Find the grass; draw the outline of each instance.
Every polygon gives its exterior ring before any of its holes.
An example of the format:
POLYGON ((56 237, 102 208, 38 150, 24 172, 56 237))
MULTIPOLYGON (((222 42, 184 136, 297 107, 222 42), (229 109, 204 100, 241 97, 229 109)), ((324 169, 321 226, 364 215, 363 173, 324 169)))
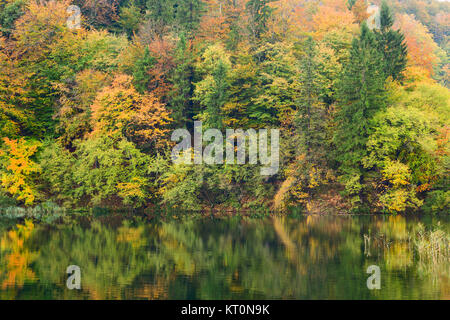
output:
POLYGON ((424 273, 431 274, 448 274, 449 270, 450 256, 450 249, 449 245, 450 241, 450 235, 442 230, 440 224, 432 230, 426 230, 422 224, 420 224, 413 240, 414 246, 419 258, 420 267, 424 273))

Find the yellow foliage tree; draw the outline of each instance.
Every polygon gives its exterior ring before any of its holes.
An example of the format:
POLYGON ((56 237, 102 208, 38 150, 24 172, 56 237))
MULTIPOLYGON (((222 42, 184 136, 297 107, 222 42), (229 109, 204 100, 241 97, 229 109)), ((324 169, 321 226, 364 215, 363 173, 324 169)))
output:
POLYGON ((118 75, 111 85, 100 91, 91 107, 92 112, 93 130, 93 135, 104 134, 111 136, 123 135, 139 145, 144 145, 159 148, 167 146, 168 142, 166 138, 168 131, 167 125, 172 121, 167 110, 161 102, 152 94, 141 94, 132 86, 132 77, 125 75, 118 75))
POLYGON ((4 159, 3 163, 5 163, 2 176, 1 177, 1 185, 5 188, 7 192, 16 197, 17 201, 23 201, 27 205, 32 205, 36 199, 37 191, 34 186, 33 181, 33 177, 35 174, 40 172, 40 167, 31 158, 36 153, 40 143, 27 142, 22 138, 18 140, 13 140, 6 138, 3 139, 6 149, 0 151, 0 157, 4 159))
POLYGON ((388 161, 382 171, 383 177, 385 182, 388 186, 385 193, 380 198, 381 205, 391 212, 403 212, 407 207, 416 208, 422 206, 422 201, 417 198, 414 188, 411 184, 411 170, 407 165, 397 161, 388 161))

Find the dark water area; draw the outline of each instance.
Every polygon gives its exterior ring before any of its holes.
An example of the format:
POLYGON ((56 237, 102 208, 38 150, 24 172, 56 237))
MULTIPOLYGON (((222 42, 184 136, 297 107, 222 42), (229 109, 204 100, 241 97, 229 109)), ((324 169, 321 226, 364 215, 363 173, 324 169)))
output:
POLYGON ((271 217, 260 219, 238 217, 226 218, 135 220, 116 218, 89 218, 84 221, 59 224, 39 224, 28 221, 15 226, 0 221, 0 299, 242 299, 450 299, 449 265, 447 247, 439 247, 440 253, 422 257, 417 248, 422 245, 415 236, 421 230, 439 230, 448 239, 450 220, 447 216, 329 216, 271 217), (79 266, 81 273, 81 290, 69 290, 66 285, 68 277, 66 270, 69 265, 79 266), (367 284, 367 268, 373 265, 380 267, 380 290, 369 290, 367 284))

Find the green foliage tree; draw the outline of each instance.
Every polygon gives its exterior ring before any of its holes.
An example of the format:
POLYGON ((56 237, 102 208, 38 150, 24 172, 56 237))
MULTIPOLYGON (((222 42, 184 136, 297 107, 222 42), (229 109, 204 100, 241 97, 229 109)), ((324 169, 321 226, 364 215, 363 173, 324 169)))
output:
POLYGON ((150 68, 154 66, 156 62, 155 58, 151 56, 148 46, 144 50, 143 56, 138 59, 133 66, 132 74, 133 78, 133 83, 137 91, 141 94, 148 90, 150 79, 148 72, 150 68))
POLYGON ((200 0, 147 0, 147 6, 149 18, 153 20, 161 31, 159 33, 163 32, 166 28, 173 28, 179 32, 185 32, 191 36, 193 31, 198 27, 201 15, 203 13, 204 3, 200 0))
POLYGON ((246 4, 246 9, 249 16, 248 28, 253 39, 259 40, 264 33, 268 31, 267 22, 269 18, 273 11, 273 10, 268 4, 273 0, 249 0, 246 4))
POLYGON ((88 201, 89 204, 94 205, 106 204, 109 201, 116 199, 121 199, 124 203, 139 207, 150 198, 150 183, 146 175, 147 170, 151 167, 151 160, 149 156, 144 154, 136 148, 134 144, 124 139, 117 140, 109 137, 98 137, 81 143, 76 153, 76 159, 72 170, 74 174, 72 178, 75 186, 72 192, 72 199, 79 201, 88 201))
POLYGON ((308 38, 305 45, 305 54, 301 57, 300 70, 300 89, 297 108, 296 121, 298 131, 302 138, 299 144, 304 147, 307 154, 307 160, 311 162, 313 150, 317 150, 324 145, 324 111, 323 104, 320 100, 321 89, 322 85, 321 77, 317 60, 315 58, 317 54, 316 44, 312 38, 308 38))
POLYGON ((384 56, 383 62, 384 64, 384 70, 386 77, 392 77, 393 80, 402 80, 404 74, 402 74, 406 67, 407 61, 407 47, 405 43, 405 37, 400 31, 392 29, 394 21, 391 10, 386 1, 383 1, 381 6, 380 15, 380 31, 376 30, 375 33, 379 48, 384 56))
POLYGON ((26 1, 24 0, 15 0, 17 1, 12 1, 5 3, 0 3, 0 32, 5 36, 10 36, 14 28, 14 24, 17 19, 21 17, 24 13, 24 9, 26 1))
POLYGON ((354 195, 354 202, 362 201, 364 177, 365 171, 361 161, 367 154, 366 146, 371 128, 371 120, 375 114, 386 106, 385 76, 383 70, 383 58, 377 47, 374 34, 363 24, 359 38, 354 40, 350 54, 350 59, 344 70, 338 92, 338 100, 339 108, 337 112, 337 127, 334 142, 336 148, 335 158, 339 163, 339 168, 348 192, 354 195))
POLYGON ((118 22, 121 27, 127 34, 129 38, 137 31, 141 22, 143 14, 141 9, 133 2, 129 6, 120 8, 120 18, 118 22))
POLYGON ((206 49, 198 66, 198 72, 204 75, 204 79, 196 84, 194 99, 198 101, 205 111, 203 116, 207 127, 221 129, 223 126, 223 115, 222 108, 228 100, 228 95, 230 84, 230 76, 231 64, 229 60, 229 57, 221 46, 215 45, 206 49))
POLYGON ((192 51, 184 34, 181 34, 175 52, 175 61, 176 65, 172 73, 170 80, 173 86, 173 89, 170 94, 169 104, 175 124, 181 127, 186 127, 193 128, 193 123, 192 119, 194 114, 194 107, 192 99, 194 94, 194 64, 192 51))

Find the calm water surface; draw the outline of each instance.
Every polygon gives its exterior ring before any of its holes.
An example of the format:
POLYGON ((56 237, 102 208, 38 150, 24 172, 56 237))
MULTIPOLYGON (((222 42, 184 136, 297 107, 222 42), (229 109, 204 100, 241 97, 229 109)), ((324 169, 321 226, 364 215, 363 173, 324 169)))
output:
POLYGON ((75 223, 55 225, 35 225, 31 223, 13 226, 0 222, 0 299, 450 299, 449 261, 434 264, 419 258, 410 239, 420 224, 430 227, 440 222, 442 229, 448 233, 450 228, 449 217, 355 216, 306 216, 298 218, 276 218, 256 219, 244 218, 179 220, 143 222, 132 222, 119 218, 88 219, 75 223), (68 290, 66 286, 68 265, 78 265, 81 269, 81 290, 68 290), (372 291, 367 288, 367 268, 370 264, 381 267, 381 289, 372 291))

